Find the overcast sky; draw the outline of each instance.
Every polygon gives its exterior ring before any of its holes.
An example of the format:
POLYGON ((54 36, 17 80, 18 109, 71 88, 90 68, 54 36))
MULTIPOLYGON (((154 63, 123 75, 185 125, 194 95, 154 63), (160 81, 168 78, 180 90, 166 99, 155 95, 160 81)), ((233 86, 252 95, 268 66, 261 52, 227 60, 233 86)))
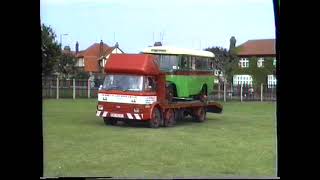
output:
POLYGON ((41 0, 40 8, 41 22, 52 27, 57 36, 57 41, 60 42, 60 34, 69 34, 62 37, 63 46, 68 45, 74 50, 76 41, 78 41, 80 50, 84 50, 92 44, 98 42, 102 39, 105 43, 111 46, 118 42, 121 49, 127 53, 137 53, 154 42, 162 40, 164 45, 170 45, 184 48, 203 49, 210 46, 220 46, 228 49, 231 36, 235 36, 237 41, 236 45, 239 45, 250 39, 264 39, 275 38, 275 26, 272 0, 156 0, 51 0, 41 0))

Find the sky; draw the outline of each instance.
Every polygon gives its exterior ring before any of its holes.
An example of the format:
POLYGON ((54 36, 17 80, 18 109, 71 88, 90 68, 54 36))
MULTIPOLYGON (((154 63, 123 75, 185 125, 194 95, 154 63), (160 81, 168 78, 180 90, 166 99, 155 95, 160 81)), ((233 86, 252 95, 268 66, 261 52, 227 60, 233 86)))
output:
POLYGON ((148 46, 153 45, 155 41, 162 41, 162 44, 184 48, 201 49, 213 46, 217 46, 229 49, 230 40, 231 36, 235 36, 237 46, 251 39, 268 39, 275 38, 275 26, 272 0, 40 0, 40 13, 41 23, 51 27, 57 35, 56 40, 64 46, 69 45, 73 51, 78 40, 80 50, 84 50, 94 43, 98 43, 102 40, 111 47, 118 41, 120 49, 127 53, 138 53, 148 46))

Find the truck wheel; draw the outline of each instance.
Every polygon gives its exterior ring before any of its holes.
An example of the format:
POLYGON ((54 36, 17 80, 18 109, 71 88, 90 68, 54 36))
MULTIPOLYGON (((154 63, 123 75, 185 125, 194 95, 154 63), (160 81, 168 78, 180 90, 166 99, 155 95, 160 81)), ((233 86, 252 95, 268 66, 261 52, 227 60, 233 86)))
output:
POLYGON ((193 115, 193 120, 197 122, 204 122, 206 119, 206 111, 204 107, 199 107, 201 108, 196 108, 198 109, 194 110, 193 115))
POLYGON ((117 121, 116 119, 108 117, 104 117, 103 119, 105 124, 108 125, 116 125, 117 121))
POLYGON ((149 126, 152 128, 158 128, 160 126, 161 122, 162 121, 160 112, 158 108, 154 108, 154 110, 153 110, 151 118, 149 122, 149 126))
POLYGON ((166 127, 170 127, 174 126, 175 122, 175 114, 173 110, 171 109, 169 109, 165 111, 164 120, 164 126, 166 127))

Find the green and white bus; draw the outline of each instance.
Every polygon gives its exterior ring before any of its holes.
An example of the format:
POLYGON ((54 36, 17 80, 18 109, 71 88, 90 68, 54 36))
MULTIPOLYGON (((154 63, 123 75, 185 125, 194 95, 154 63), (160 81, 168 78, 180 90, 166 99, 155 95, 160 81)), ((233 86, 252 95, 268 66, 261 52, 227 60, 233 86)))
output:
POLYGON ((165 46, 155 46, 143 49, 142 53, 147 54, 152 54, 156 56, 156 60, 160 67, 161 71, 165 72, 166 76, 167 86, 169 90, 169 99, 174 97, 177 99, 181 98, 182 99, 196 99, 212 93, 215 79, 214 73, 214 69, 213 58, 215 57, 213 53, 208 51, 187 49, 165 46))

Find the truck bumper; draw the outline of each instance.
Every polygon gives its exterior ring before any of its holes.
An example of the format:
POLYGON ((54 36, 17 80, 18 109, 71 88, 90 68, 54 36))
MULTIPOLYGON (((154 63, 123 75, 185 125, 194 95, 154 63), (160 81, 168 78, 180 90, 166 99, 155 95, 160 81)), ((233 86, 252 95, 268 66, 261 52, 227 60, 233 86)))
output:
POLYGON ((134 113, 135 114, 131 113, 116 113, 105 111, 96 111, 96 116, 101 117, 110 117, 124 119, 141 120, 147 120, 145 119, 144 118, 144 114, 134 113))

